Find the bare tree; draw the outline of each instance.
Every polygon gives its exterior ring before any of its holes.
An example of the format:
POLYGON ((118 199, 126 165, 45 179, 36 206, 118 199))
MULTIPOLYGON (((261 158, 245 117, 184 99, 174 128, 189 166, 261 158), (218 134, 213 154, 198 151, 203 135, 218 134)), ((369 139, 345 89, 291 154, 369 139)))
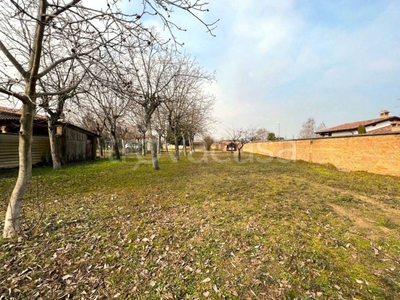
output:
MULTIPOLYGON (((78 58, 91 60, 94 54, 100 52, 107 52, 107 48, 117 47, 125 41, 126 37, 141 29, 140 19, 143 14, 149 12, 158 14, 170 29, 174 24, 168 18, 174 7, 182 8, 197 18, 196 11, 204 11, 206 3, 199 1, 189 2, 181 0, 171 2, 162 0, 158 1, 144 0, 143 12, 139 14, 129 15, 122 13, 117 6, 118 1, 109 1, 106 10, 98 10, 84 6, 81 0, 72 0, 67 3, 56 0, 14 0, 3 1, 0 22, 0 33, 2 37, 0 41, 0 62, 4 67, 1 71, 0 92, 8 96, 17 98, 22 104, 22 110, 19 140, 19 151, 20 157, 18 178, 10 199, 6 214, 3 234, 5 238, 15 235, 20 229, 20 212, 23 198, 30 183, 32 172, 31 146, 33 135, 33 122, 36 111, 37 99, 50 94, 40 90, 39 81, 59 65, 78 58), (70 42, 68 53, 47 67, 42 64, 44 57, 54 50, 43 46, 49 44, 53 46, 64 40, 70 42)), ((75 89, 74 85, 53 93, 54 96, 66 94, 75 89)), ((209 24, 204 24, 211 30, 209 24)))
POLYGON ((317 132, 324 130, 327 128, 324 122, 321 122, 317 128, 316 131, 317 132))
POLYGON ((238 157, 239 163, 241 160, 241 155, 242 149, 244 145, 257 139, 257 135, 255 127, 250 127, 245 129, 243 128, 232 128, 227 130, 227 133, 230 139, 237 145, 238 157))
POLYGON ((212 136, 207 134, 208 135, 203 136, 203 140, 205 147, 207 151, 210 151, 211 149, 212 144, 216 141, 215 140, 212 136))
MULTIPOLYGON (((39 80, 40 86, 44 92, 42 97, 38 101, 38 106, 45 110, 48 115, 48 128, 51 152, 53 167, 55 169, 60 169, 62 165, 61 158, 57 144, 56 133, 56 125, 61 117, 64 116, 64 109, 68 100, 74 98, 77 94, 83 92, 78 90, 79 83, 84 79, 86 72, 80 65, 77 59, 73 59, 63 64, 59 65, 54 68, 54 71, 48 74, 39 80), (76 87, 66 90, 66 87, 76 87), (61 91, 66 91, 62 93, 58 93, 61 91)), ((43 59, 45 65, 50 65, 58 59, 54 56, 59 52, 56 51, 49 53, 49 55, 43 59), (46 58, 50 58, 50 62, 46 62, 46 58)))
POLYGON ((167 113, 165 107, 161 106, 159 106, 156 111, 155 113, 155 117, 153 119, 154 129, 157 133, 158 137, 158 153, 161 153, 162 147, 162 140, 164 137, 165 145, 165 149, 168 153, 167 140, 168 128, 168 124, 167 113))
POLYGON ((140 105, 135 102, 130 102, 129 107, 127 111, 127 119, 128 119, 131 126, 136 129, 140 137, 141 143, 141 153, 144 157, 145 156, 147 151, 146 141, 147 139, 148 125, 146 121, 146 113, 144 108, 140 105))
POLYGON ((316 127, 314 118, 308 118, 308 120, 307 121, 303 123, 302 128, 299 134, 299 138, 304 138, 304 139, 317 137, 316 136, 315 131, 316 133, 316 127))
POLYGON ((121 122, 126 113, 129 102, 127 98, 122 97, 117 93, 114 90, 113 86, 107 86, 100 83, 94 88, 87 92, 85 101, 80 102, 81 105, 85 105, 88 110, 99 118, 104 120, 105 128, 108 129, 113 145, 113 151, 115 156, 118 160, 122 157, 119 148, 119 138, 121 138, 121 122))
POLYGON ((163 101, 163 92, 168 86, 173 79, 177 75, 173 67, 175 52, 164 48, 155 41, 159 39, 154 34, 140 36, 140 40, 147 40, 147 45, 137 50, 133 47, 127 47, 128 56, 124 63, 125 71, 123 75, 126 81, 124 86, 123 95, 132 102, 141 107, 143 121, 141 125, 143 131, 148 133, 151 144, 152 161, 154 170, 159 170, 158 154, 157 147, 157 141, 153 134, 152 127, 152 118, 153 114, 163 101))
POLYGON ((259 128, 256 132, 257 138, 257 140, 262 141, 266 141, 268 137, 269 131, 267 129, 263 128, 259 128))
POLYGON ((194 99, 191 105, 188 109, 183 119, 182 126, 182 132, 184 136, 187 136, 190 148, 192 152, 195 151, 194 146, 194 139, 196 135, 201 135, 206 134, 207 128, 208 127, 215 122, 212 116, 212 112, 215 100, 214 96, 207 95, 202 93, 200 90, 197 94, 193 95, 194 99))
POLYGON ((199 97, 199 95, 203 95, 203 87, 206 82, 212 82, 214 78, 213 74, 209 74, 199 67, 194 59, 187 55, 183 55, 174 65, 178 69, 176 74, 180 74, 173 78, 164 93, 165 105, 167 111, 169 128, 173 135, 175 146, 175 158, 178 162, 180 158, 179 149, 179 136, 184 137, 185 133, 185 124, 188 124, 188 118, 190 118, 191 113, 196 106, 197 101, 203 98, 199 97))

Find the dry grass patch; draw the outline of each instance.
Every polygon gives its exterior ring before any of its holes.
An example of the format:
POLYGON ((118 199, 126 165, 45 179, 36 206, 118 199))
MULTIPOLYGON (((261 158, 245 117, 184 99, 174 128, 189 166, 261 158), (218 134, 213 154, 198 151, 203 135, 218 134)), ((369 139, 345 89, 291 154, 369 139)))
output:
MULTIPOLYGON (((0 240, 0 292, 6 299, 11 298, 146 299, 395 299, 400 293, 400 239, 398 216, 400 205, 400 179, 363 173, 342 173, 331 167, 297 162, 284 163, 246 154, 242 163, 238 163, 231 153, 198 153, 177 163, 170 160, 168 155, 161 157, 161 171, 151 171, 150 165, 134 157, 118 162, 105 160, 81 165, 69 166, 57 172, 47 168, 35 168, 34 180, 24 204, 25 232, 18 240, 0 240)), ((17 172, 1 173, 1 195, 9 194, 17 172)), ((7 199, 5 195, 1 204, 2 221, 7 199)))

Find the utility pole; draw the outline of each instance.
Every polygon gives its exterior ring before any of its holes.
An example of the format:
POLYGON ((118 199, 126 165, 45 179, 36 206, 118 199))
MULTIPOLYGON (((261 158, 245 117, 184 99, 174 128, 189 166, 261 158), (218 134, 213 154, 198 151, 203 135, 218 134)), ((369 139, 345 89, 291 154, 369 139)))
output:
POLYGON ((278 140, 280 140, 280 122, 277 122, 278 126, 278 140))

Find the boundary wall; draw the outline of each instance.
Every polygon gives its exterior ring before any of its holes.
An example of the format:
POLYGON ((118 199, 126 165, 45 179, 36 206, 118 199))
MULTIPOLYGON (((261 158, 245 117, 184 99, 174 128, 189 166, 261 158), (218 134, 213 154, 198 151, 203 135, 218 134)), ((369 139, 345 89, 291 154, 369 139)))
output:
POLYGON ((372 173, 396 176, 400 176, 400 132, 377 135, 358 135, 343 137, 305 139, 278 141, 261 142, 249 143, 244 146, 243 151, 274 157, 290 160, 301 160, 314 163, 327 164, 331 164, 343 171, 366 171, 372 173))

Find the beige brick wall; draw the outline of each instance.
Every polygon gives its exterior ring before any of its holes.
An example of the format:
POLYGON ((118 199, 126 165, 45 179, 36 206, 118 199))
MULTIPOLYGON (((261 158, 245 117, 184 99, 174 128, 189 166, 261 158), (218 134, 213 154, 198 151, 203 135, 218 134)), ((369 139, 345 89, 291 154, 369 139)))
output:
POLYGON ((400 133, 392 133, 394 134, 372 135, 360 135, 348 137, 328 138, 320 138, 308 140, 294 140, 245 144, 243 151, 255 153, 292 160, 301 160, 316 163, 324 164, 329 163, 344 171, 365 171, 378 174, 400 176, 400 133))

